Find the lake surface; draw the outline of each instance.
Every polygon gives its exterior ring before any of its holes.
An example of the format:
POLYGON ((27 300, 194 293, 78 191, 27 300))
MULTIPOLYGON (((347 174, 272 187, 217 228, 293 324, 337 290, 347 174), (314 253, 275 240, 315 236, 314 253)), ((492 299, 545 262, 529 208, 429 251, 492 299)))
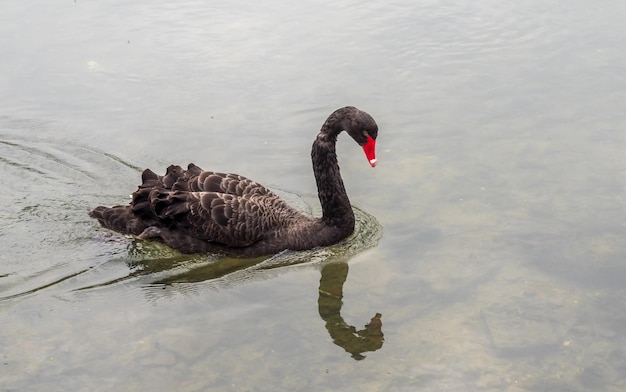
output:
POLYGON ((626 390, 626 55, 626 4, 622 1, 382 1, 260 2, 25 1, 3 4, 0 16, 0 244, 0 391, 126 391, 149 390, 206 391, 620 391, 626 390), (326 117, 336 108, 352 104, 370 113, 379 122, 378 167, 370 169, 361 150, 345 136, 339 139, 338 152, 345 184, 360 221, 356 235, 338 246, 309 252, 280 254, 268 260, 236 260, 210 255, 183 256, 160 245, 109 234, 86 214, 97 205, 126 204, 147 166, 160 173, 171 163, 242 174, 280 191, 302 208, 319 213, 309 155, 313 138, 326 117))

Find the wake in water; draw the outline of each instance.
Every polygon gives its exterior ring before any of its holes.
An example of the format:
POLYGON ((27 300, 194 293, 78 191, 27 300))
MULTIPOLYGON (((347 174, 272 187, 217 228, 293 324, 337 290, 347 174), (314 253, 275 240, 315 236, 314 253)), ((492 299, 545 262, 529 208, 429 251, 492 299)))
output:
POLYGON ((108 240, 120 243, 126 242, 128 247, 126 256, 112 258, 109 263, 125 262, 131 269, 128 274, 111 280, 82 287, 82 289, 108 285, 131 279, 140 280, 143 284, 158 285, 180 283, 192 283, 212 280, 215 285, 228 286, 252 279, 264 279, 274 275, 267 270, 274 270, 280 267, 284 267, 346 261, 357 254, 377 245, 382 235, 382 228, 374 217, 361 210, 354 208, 356 220, 355 230, 352 235, 339 243, 332 246, 304 251, 285 251, 269 257, 251 258, 236 258, 219 255, 182 255, 157 242, 147 241, 137 241, 130 238, 114 235, 108 240))
POLYGON ((3 250, 0 260, 0 299, 8 299, 31 294, 44 289, 50 290, 67 284, 94 267, 98 262, 97 250, 92 247, 93 224, 85 215, 97 196, 113 199, 117 193, 116 186, 106 179, 111 175, 125 173, 136 175, 138 168, 123 159, 101 152, 94 148, 70 142, 37 137, 42 125, 22 122, 3 125, 0 129, 0 173, 5 189, 0 198, 3 207, 0 212, 0 246, 3 250))

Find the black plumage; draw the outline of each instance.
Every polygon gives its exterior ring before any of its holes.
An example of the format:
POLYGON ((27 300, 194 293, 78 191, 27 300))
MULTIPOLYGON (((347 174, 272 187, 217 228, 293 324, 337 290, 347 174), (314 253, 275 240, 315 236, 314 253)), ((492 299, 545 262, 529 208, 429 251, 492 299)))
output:
POLYGON ((335 146, 338 134, 345 130, 364 150, 371 165, 376 166, 375 147, 378 127, 370 115, 354 107, 344 107, 332 113, 324 123, 313 144, 311 156, 323 213, 321 219, 311 216, 288 205, 283 199, 267 188, 243 176, 202 170, 192 163, 185 170, 178 166, 170 166, 163 177, 146 168, 142 175, 142 183, 133 194, 129 205, 109 207, 98 206, 89 215, 97 219, 102 226, 118 232, 135 235, 141 239, 155 239, 184 253, 216 252, 244 256, 257 256, 273 254, 285 249, 302 250, 333 244, 350 235, 354 231, 355 218, 341 177, 336 155, 335 146))

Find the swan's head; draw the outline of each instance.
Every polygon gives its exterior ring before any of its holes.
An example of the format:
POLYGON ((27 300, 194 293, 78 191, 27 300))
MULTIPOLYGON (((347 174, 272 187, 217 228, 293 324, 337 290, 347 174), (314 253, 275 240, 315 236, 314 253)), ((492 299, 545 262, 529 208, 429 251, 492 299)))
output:
POLYGON ((374 119, 369 114, 354 107, 343 108, 346 112, 343 123, 343 129, 362 147, 368 161, 372 167, 375 167, 377 163, 375 148, 378 131, 378 127, 374 119))

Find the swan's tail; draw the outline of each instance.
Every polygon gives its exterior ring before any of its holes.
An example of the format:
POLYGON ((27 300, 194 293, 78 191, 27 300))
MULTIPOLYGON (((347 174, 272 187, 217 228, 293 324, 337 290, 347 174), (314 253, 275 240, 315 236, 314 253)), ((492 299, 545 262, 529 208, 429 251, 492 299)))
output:
POLYGON ((110 207, 98 206, 89 213, 89 216, 98 220, 103 227, 125 234, 132 234, 137 235, 141 233, 145 228, 149 226, 148 222, 137 217, 134 213, 131 206, 118 206, 110 207))

